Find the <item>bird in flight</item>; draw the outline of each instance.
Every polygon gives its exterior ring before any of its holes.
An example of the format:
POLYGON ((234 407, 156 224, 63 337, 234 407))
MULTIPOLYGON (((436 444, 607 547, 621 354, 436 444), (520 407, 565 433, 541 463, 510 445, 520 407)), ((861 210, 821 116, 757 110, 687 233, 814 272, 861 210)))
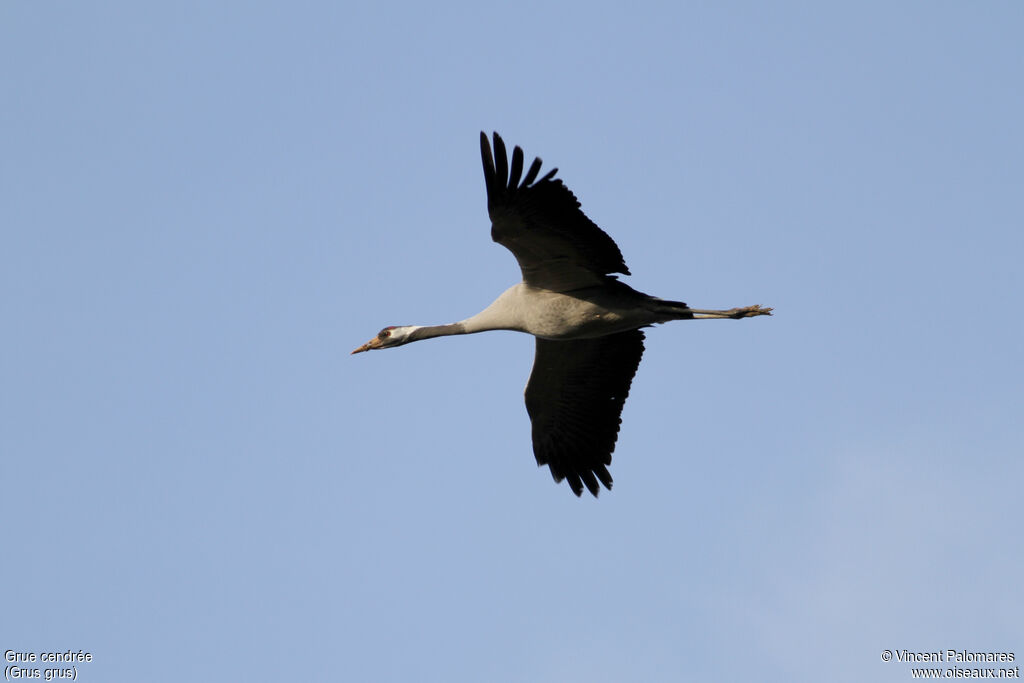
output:
POLYGON ((617 279, 616 273, 631 275, 615 242, 584 214, 576 197, 551 170, 539 178, 542 162, 536 157, 524 174, 524 153, 518 146, 513 149, 510 166, 504 141, 494 132, 493 148, 483 131, 480 140, 492 240, 511 250, 521 268, 522 282, 512 286, 481 312, 462 321, 440 326, 388 326, 352 353, 395 347, 423 339, 496 330, 527 332, 536 338, 534 365, 525 391, 526 408, 532 424, 532 443, 538 466, 547 465, 556 483, 566 479, 575 496, 580 496, 585 488, 596 497, 602 484, 610 491, 613 481, 608 469, 620 426, 620 415, 644 349, 644 327, 675 320, 737 319, 771 314, 771 310, 757 305, 726 310, 693 309, 683 302, 660 299, 637 291, 617 279))

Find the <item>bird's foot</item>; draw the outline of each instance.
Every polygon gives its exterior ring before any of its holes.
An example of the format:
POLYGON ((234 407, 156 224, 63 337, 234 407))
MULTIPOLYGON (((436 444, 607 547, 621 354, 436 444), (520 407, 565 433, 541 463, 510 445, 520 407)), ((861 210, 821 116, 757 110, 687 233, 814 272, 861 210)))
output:
POLYGON ((771 315, 773 309, 769 307, 763 308, 759 305, 753 305, 747 307, 731 309, 729 317, 736 319, 759 316, 760 315, 771 315))

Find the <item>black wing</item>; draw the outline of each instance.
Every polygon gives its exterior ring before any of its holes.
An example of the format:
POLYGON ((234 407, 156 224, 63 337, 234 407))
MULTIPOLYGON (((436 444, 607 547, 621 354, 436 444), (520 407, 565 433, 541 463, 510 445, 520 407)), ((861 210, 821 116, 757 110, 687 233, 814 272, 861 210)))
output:
POLYGON ((525 393, 526 407, 531 419, 533 446, 538 465, 548 465, 556 483, 566 477, 575 495, 581 495, 584 485, 594 496, 598 496, 599 482, 611 490, 612 479, 608 471, 620 424, 620 415, 644 349, 642 330, 631 330, 599 338, 559 341, 537 338, 534 365, 525 393))
POLYGON ((560 179, 553 178, 558 169, 553 169, 537 181, 542 161, 536 157, 523 178, 524 155, 520 147, 514 147, 510 170, 505 146, 500 136, 494 132, 494 157, 486 135, 481 132, 481 150, 488 200, 488 210, 492 225, 492 239, 512 251, 520 265, 524 282, 534 286, 561 292, 602 284, 610 273, 629 274, 620 251, 614 241, 582 212, 579 201, 560 179))

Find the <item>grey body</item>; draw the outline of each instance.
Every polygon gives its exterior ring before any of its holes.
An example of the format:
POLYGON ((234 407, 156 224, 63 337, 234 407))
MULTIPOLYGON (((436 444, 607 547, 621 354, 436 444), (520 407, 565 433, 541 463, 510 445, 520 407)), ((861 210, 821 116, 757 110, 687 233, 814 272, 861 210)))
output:
POLYGON ((664 301, 639 292, 611 278, 607 286, 590 287, 570 292, 555 292, 520 283, 509 288, 482 312, 463 322, 465 334, 494 329, 509 329, 531 334, 539 338, 551 340, 567 340, 600 337, 678 319, 693 318, 692 313, 681 303, 664 301))

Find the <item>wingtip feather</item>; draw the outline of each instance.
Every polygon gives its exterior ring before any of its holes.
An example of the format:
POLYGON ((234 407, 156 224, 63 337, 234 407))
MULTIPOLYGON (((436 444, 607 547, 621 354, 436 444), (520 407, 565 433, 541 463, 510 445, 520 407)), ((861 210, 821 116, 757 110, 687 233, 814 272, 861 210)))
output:
POLYGON ((508 179, 508 160, 506 148, 502 139, 498 133, 494 132, 493 136, 494 150, 494 158, 495 164, 494 168, 495 174, 496 186, 500 188, 507 187, 508 179))
POLYGON ((597 497, 600 490, 600 486, 594 472, 589 470, 585 470, 580 473, 587 490, 595 497, 597 497))
POLYGON ((511 190, 518 188, 520 179, 522 173, 524 161, 524 154, 522 149, 517 145, 513 150, 508 186, 511 190))
POLYGON ((542 161, 539 157, 535 157, 525 177, 522 182, 522 186, 529 186, 536 178, 542 166, 542 161))

